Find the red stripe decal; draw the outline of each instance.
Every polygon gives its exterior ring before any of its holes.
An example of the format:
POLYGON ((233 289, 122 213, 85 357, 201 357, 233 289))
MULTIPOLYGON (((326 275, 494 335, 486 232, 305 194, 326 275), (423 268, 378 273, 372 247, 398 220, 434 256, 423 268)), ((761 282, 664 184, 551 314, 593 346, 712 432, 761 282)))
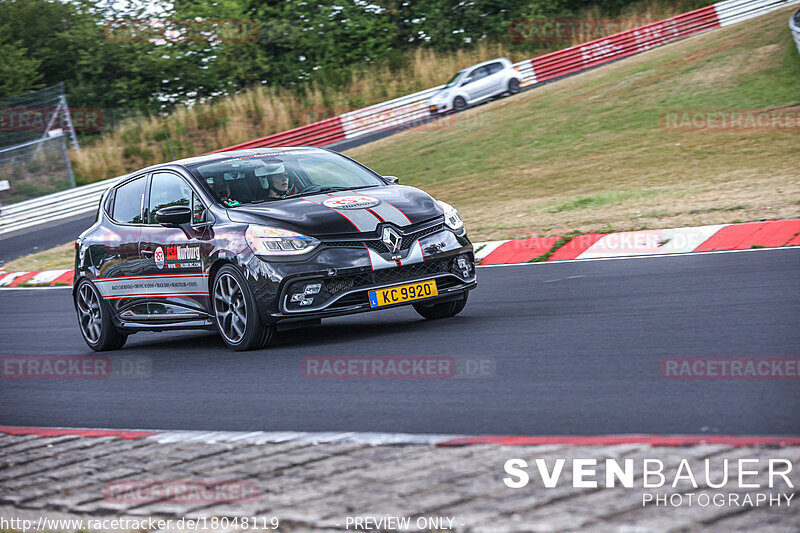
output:
POLYGON ((127 295, 111 296, 107 296, 102 299, 106 300, 127 299, 144 298, 151 298, 174 297, 185 297, 194 296, 209 297, 209 292, 203 293, 197 292, 199 293, 177 293, 141 294, 127 295))
MULTIPOLYGON (((358 232, 361 232, 357 225, 340 211, 336 209, 334 209, 328 208, 335 212, 344 217, 349 223, 355 227, 358 232)), ((322 206, 322 204, 313 201, 306 198, 302 198, 303 200, 322 206)))
POLYGON ((763 445, 782 446, 800 446, 800 437, 770 437, 748 436, 714 435, 600 435, 598 436, 483 436, 458 438, 438 443, 437 446, 460 446, 482 444, 490 444, 510 446, 568 445, 573 446, 607 446, 627 444, 645 444, 653 446, 688 446, 710 444, 719 444, 739 447, 763 445))
POLYGON ((57 428, 35 427, 11 426, 0 426, 0 433, 5 433, 11 435, 34 435, 42 437, 75 436, 95 438, 106 437, 119 437, 125 439, 140 439, 160 434, 157 432, 130 430, 94 429, 78 428, 57 428))
POLYGON ((92 281, 97 283, 111 281, 116 281, 128 279, 139 279, 162 278, 171 278, 194 277, 208 277, 208 273, 188 273, 184 274, 162 274, 140 275, 134 275, 91 279, 92 281))
POLYGON ((407 220, 410 225, 412 223, 411 222, 409 218, 405 215, 405 213, 398 208, 392 204, 385 200, 380 200, 384 203, 389 206, 393 208, 398 212, 407 220))
POLYGON ((368 208, 367 211, 373 215, 381 222, 385 222, 385 220, 378 214, 371 209, 368 208))

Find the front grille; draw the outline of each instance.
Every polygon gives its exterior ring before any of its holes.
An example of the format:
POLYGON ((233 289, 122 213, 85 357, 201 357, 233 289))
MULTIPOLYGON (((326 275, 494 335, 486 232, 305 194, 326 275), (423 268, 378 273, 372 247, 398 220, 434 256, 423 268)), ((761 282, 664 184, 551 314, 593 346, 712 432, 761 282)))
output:
MULTIPOLYGON (((313 309, 321 307, 328 301, 339 294, 359 289, 407 281, 442 274, 452 274, 461 278, 463 273, 458 266, 458 257, 465 257, 472 266, 472 257, 467 253, 460 256, 433 260, 397 267, 322 278, 306 279, 291 282, 284 291, 287 310, 299 311, 305 308, 313 309), (313 296, 313 304, 306 306, 302 306, 297 302, 291 302, 289 297, 294 294, 303 292, 305 286, 312 283, 321 283, 322 287, 319 293, 313 296)), ((344 306, 367 301, 364 292, 349 295, 339 300, 335 305, 344 306)), ((470 278, 474 273, 474 267, 470 266, 470 278)), ((453 285, 447 282, 446 286, 453 285)))
MULTIPOLYGON (((325 245, 333 247, 369 247, 379 253, 391 253, 381 239, 365 239, 363 240, 322 241, 325 245)), ((400 250, 407 250, 417 240, 440 231, 444 228, 444 224, 438 224, 428 228, 403 235, 400 250)))

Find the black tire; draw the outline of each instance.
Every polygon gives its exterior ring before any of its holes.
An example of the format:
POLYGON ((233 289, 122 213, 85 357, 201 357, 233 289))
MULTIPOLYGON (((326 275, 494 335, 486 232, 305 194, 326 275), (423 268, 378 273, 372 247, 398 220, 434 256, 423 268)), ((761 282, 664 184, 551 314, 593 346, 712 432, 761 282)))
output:
POLYGON ((267 346, 273 337, 275 329, 274 324, 264 324, 259 314, 254 296, 250 287, 238 269, 232 265, 223 265, 215 275, 211 293, 214 316, 217 329, 226 345, 235 351, 246 351, 267 346))
POLYGON ((74 301, 79 323, 79 328, 86 343, 94 351, 106 351, 119 349, 126 343, 128 335, 118 332, 111 321, 111 311, 92 282, 87 279, 82 279, 75 290, 74 301))
POLYGON ((508 92, 511 96, 520 92, 520 83, 518 79, 514 78, 512 78, 508 83, 508 92))
POLYGON ((451 317, 456 315, 463 310, 467 303, 469 293, 465 293, 461 299, 440 303, 427 304, 421 303, 417 303, 413 304, 414 309, 422 316, 427 319, 438 319, 451 317))
POLYGON ((459 112, 463 110, 467 107, 467 104, 463 97, 459 96, 458 96, 454 99, 453 104, 453 109, 455 112, 459 112))

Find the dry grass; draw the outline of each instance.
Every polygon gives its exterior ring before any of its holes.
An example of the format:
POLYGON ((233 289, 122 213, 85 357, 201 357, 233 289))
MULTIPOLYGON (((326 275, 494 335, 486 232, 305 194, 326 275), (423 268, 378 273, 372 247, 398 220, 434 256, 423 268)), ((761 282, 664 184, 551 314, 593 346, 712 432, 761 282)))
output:
POLYGON ((9 272, 31 272, 47 270, 52 270, 69 269, 73 268, 75 255, 74 241, 69 242, 51 249, 24 256, 2 265, 2 270, 9 272))
POLYGON ((460 209, 475 240, 562 234, 577 230, 589 232, 673 227, 800 216, 800 153, 797 149, 800 130, 732 131, 667 131, 660 126, 661 112, 672 109, 766 109, 785 108, 800 112, 800 57, 785 26, 792 9, 785 9, 758 19, 667 46, 597 70, 545 86, 512 99, 499 100, 420 131, 413 130, 353 150, 348 154, 384 174, 400 176, 402 183, 419 186, 460 209))
POLYGON ((515 61, 523 58, 521 53, 514 54, 497 45, 483 44, 472 50, 446 54, 420 49, 409 59, 407 69, 394 72, 385 67, 373 67, 353 76, 348 86, 338 90, 327 90, 315 85, 307 88, 303 94, 263 87, 247 90, 207 105, 197 105, 192 108, 182 107, 166 117, 141 117, 129 119, 114 131, 104 135, 78 153, 71 152, 70 157, 80 183, 88 183, 124 174, 142 167, 172 159, 169 145, 165 142, 164 131, 168 133, 175 156, 179 158, 207 152, 311 123, 352 110, 445 83, 453 73, 468 65, 495 57, 506 56, 515 61))

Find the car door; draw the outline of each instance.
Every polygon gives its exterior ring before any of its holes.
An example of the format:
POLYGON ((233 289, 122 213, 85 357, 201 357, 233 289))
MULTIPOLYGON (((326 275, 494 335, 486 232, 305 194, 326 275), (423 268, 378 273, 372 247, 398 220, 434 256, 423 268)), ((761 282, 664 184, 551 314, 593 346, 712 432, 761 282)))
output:
POLYGON ((464 87, 468 94, 470 102, 473 102, 484 98, 488 92, 489 85, 487 85, 489 73, 487 66, 482 66, 477 68, 466 78, 464 87))
POLYGON ((140 239, 140 252, 145 262, 145 272, 143 277, 146 281, 148 292, 147 321, 170 322, 203 319, 209 309, 208 279, 206 265, 212 247, 210 230, 206 223, 207 209, 202 200, 184 177, 174 171, 160 170, 153 172, 150 178, 145 210, 146 223, 142 228, 140 239), (159 209, 172 206, 185 206, 193 209, 192 223, 176 227, 166 227, 158 223, 156 215, 159 209))
POLYGON ((503 73, 504 67, 501 62, 495 62, 487 65, 488 73, 486 85, 486 91, 483 96, 493 96, 502 93, 506 91, 506 86, 503 73))
POLYGON ((139 252, 139 239, 143 222, 144 201, 147 179, 147 174, 143 174, 114 187, 107 198, 104 206, 107 222, 100 225, 93 237, 87 251, 98 275, 93 280, 101 295, 110 305, 115 314, 140 306, 144 309, 146 296, 139 279, 144 269, 142 258, 139 252))
POLYGON ((466 92, 469 102, 473 102, 479 98, 480 80, 486 75, 482 66, 478 68, 474 69, 465 76, 461 84, 462 90, 466 92))

